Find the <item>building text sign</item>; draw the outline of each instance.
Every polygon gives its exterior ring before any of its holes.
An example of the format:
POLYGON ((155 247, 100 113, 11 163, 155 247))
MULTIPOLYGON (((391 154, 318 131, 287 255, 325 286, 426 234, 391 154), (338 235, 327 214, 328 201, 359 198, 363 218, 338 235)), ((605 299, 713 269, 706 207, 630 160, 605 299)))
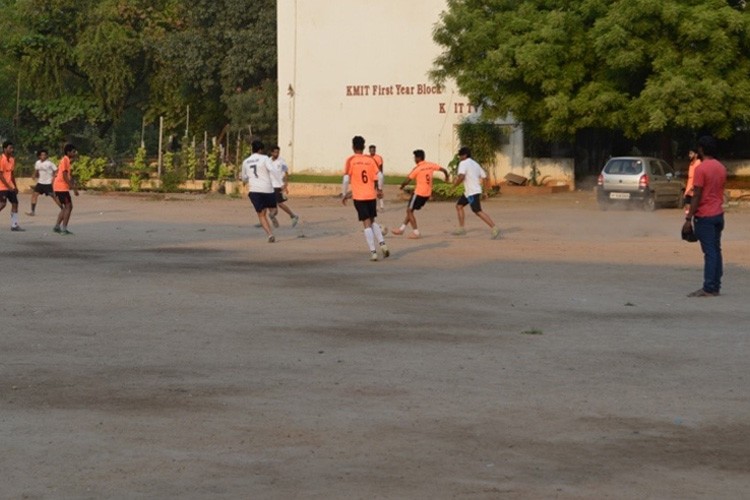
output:
MULTIPOLYGON (((345 90, 346 97, 360 98, 375 97, 410 96, 427 96, 442 95, 444 90, 441 86, 423 83, 411 85, 409 84, 397 84, 358 84, 346 85, 345 90)), ((449 113, 460 114, 469 114, 476 111, 476 107, 469 103, 465 102, 439 102, 437 110, 438 114, 445 114, 449 113)))

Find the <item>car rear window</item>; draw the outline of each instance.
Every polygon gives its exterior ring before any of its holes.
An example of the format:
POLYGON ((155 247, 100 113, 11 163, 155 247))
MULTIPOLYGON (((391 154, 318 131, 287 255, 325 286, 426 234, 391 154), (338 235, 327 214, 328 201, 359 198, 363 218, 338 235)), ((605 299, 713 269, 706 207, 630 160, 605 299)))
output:
POLYGON ((641 160, 625 159, 612 159, 605 165, 604 172, 608 174, 627 175, 632 175, 641 173, 643 169, 643 163, 641 160))

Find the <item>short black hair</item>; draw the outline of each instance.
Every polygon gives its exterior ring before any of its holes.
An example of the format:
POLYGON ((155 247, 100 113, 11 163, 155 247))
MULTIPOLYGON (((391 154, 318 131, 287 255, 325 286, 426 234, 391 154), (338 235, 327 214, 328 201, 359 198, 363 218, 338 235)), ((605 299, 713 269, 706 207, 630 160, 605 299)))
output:
POLYGON ((45 149, 41 149, 37 151, 37 157, 41 156, 42 153, 47 154, 48 154, 48 151, 45 149))
POLYGON ((469 148, 465 146, 464 146, 459 149, 458 154, 460 156, 464 156, 471 157, 471 152, 469 148))
POLYGON ((425 159, 425 153, 423 150, 419 149, 418 149, 413 151, 413 155, 417 158, 423 160, 425 159))
POLYGON ((262 141, 258 140, 254 140, 251 144, 252 152, 255 153, 264 149, 264 145, 262 141))
POLYGON ((352 140, 352 147, 357 150, 364 150, 365 144, 366 143, 365 139, 361 136, 354 136, 352 140))
POLYGON ((376 149, 376 145, 372 144, 370 146, 369 144, 369 149, 376 149))
POLYGON ((707 155, 712 157, 716 155, 718 147, 715 139, 711 136, 701 136, 698 141, 698 147, 704 155, 707 155))
POLYGON ((13 142, 7 140, 2 143, 2 148, 3 150, 10 146, 13 146, 13 142))
POLYGON ((273 145, 270 149, 271 151, 278 150, 280 151, 280 147, 277 145, 273 145))
POLYGON ((70 143, 69 143, 65 145, 63 151, 66 155, 71 152, 77 149, 76 146, 70 143))

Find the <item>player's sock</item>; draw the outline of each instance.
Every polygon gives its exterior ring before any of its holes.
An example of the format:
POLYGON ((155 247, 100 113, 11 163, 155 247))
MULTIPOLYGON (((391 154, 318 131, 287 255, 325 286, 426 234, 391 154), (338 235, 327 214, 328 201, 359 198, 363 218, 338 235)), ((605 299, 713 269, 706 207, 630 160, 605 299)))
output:
POLYGON ((406 224, 402 224, 399 228, 399 230, 402 234, 404 232, 407 226, 406 224))
POLYGON ((11 215, 11 227, 16 227, 19 225, 18 218, 18 214, 15 212, 11 212, 10 217, 11 215))
POLYGON ((375 252, 376 251, 375 240, 375 236, 374 236, 372 228, 367 228, 364 230, 364 234, 369 248, 371 252, 375 252))
POLYGON ((379 224, 375 222, 372 223, 372 228, 374 235, 378 242, 378 243, 382 244, 384 243, 384 239, 381 228, 379 224))
POLYGON ((418 229, 414 229, 413 232, 414 235, 418 237, 419 235, 420 237, 420 233, 418 229))

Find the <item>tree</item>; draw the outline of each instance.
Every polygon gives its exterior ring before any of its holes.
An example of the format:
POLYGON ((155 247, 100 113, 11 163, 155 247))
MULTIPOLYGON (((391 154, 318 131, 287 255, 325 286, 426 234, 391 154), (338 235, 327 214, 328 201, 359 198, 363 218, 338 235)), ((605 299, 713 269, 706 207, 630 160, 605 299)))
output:
POLYGON ((630 138, 682 128, 710 130, 720 137, 729 137, 737 126, 750 123, 750 19, 742 1, 709 0, 448 0, 448 10, 442 14, 433 37, 445 50, 435 61, 432 77, 439 83, 453 77, 459 88, 490 120, 511 114, 549 139, 572 138, 578 130, 594 127, 621 130, 630 138))
MULTIPOLYGON (((21 130, 16 130, 17 140, 29 148, 40 145, 51 146, 66 140, 82 140, 89 151, 96 146, 96 154, 114 154, 115 149, 132 151, 139 140, 142 121, 153 123, 162 115, 172 133, 185 124, 186 107, 190 105, 191 129, 208 130, 217 137, 231 125, 238 130, 252 124, 254 130, 274 136, 276 125, 276 13, 274 0, 256 0, 250 9, 247 0, 0 0, 4 16, 0 18, 0 111, 9 118, 15 114, 16 89, 20 87, 21 130)), ((0 119, 0 136, 13 126, 0 119)))
POLYGON ((246 0, 180 0, 183 14, 183 24, 180 29, 171 33, 157 45, 157 54, 162 67, 165 85, 163 95, 174 95, 177 91, 196 113, 196 126, 213 131, 217 136, 230 124, 236 131, 251 125, 253 130, 275 134, 276 122, 276 15, 275 0, 256 0, 250 9, 246 0), (268 91, 272 84, 273 92, 268 91))

